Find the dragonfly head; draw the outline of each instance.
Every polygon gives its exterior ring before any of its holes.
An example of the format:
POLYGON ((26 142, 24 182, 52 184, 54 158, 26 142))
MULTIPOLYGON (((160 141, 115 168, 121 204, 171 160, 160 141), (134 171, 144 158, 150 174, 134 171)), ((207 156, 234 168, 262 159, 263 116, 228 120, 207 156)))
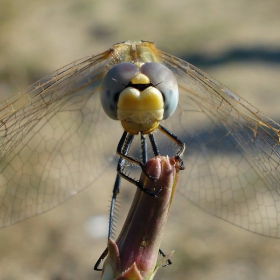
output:
POLYGON ((167 67, 162 64, 154 62, 146 63, 131 63, 125 62, 116 65, 109 70, 104 78, 101 93, 101 103, 106 114, 112 119, 121 121, 123 128, 130 133, 135 134, 141 133, 146 134, 150 133, 157 128, 161 120, 166 119, 173 114, 178 104, 178 89, 177 82, 172 72, 167 67))

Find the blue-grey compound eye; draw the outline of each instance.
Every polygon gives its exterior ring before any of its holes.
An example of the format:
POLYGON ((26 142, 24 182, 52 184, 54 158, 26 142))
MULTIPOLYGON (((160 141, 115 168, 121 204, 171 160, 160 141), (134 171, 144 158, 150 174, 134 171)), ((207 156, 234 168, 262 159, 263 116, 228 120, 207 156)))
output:
POLYGON ((153 85, 163 94, 164 102, 164 114, 163 119, 166 119, 172 115, 176 109, 178 104, 179 95, 177 82, 175 77, 172 72, 172 71, 162 64, 154 62, 149 62, 151 63, 146 63, 141 66, 140 71, 148 77, 153 85))
POLYGON ((117 102, 120 94, 128 84, 135 75, 139 73, 139 68, 135 65, 131 63, 121 63, 114 66, 109 70, 104 78, 102 83, 101 94, 101 103, 104 110, 107 115, 112 119, 117 120, 117 102))

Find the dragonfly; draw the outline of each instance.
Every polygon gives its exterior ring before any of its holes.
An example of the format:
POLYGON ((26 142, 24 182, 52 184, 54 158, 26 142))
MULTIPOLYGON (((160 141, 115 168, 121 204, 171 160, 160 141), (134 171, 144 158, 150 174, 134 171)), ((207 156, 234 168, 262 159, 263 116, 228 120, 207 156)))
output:
MULTIPOLYGON (((199 207, 220 218, 246 230, 266 236, 280 237, 280 198, 279 194, 280 176, 280 150, 279 146, 280 125, 252 105, 201 70, 181 59, 157 49, 153 43, 144 41, 134 42, 129 41, 116 44, 103 53, 78 60, 57 70, 1 104, 0 111, 0 227, 5 227, 54 208, 87 187, 92 186, 98 189, 94 182, 114 163, 116 151, 120 157, 117 180, 124 176, 137 186, 137 181, 123 171, 129 164, 141 166, 145 158, 154 156, 156 146, 161 155, 176 155, 183 161, 185 170, 181 172, 177 188, 180 193, 199 207), (136 84, 136 91, 142 91, 150 87, 161 93, 159 97, 159 103, 167 102, 153 125, 139 129, 121 119, 116 111, 119 95, 114 92, 115 87, 118 92, 134 86, 136 84), (164 92, 165 84, 174 86, 175 80, 178 93, 173 94, 176 100, 170 99, 164 92), (112 74, 116 68, 122 73, 122 66, 134 68, 133 76, 129 71, 122 77, 112 74), (152 134, 151 147, 143 154, 139 148, 152 134), (146 65, 155 65, 164 71, 154 75, 155 70, 146 65), (112 99, 106 101, 109 97, 104 94, 113 91, 112 99), (129 135, 136 140, 127 140, 129 135)), ((145 113, 137 119, 142 123, 146 121, 145 113)), ((116 181, 117 193, 121 184, 116 181)), ((137 109, 131 105, 131 113, 137 109)), ((161 195, 151 193, 147 195, 161 195)))

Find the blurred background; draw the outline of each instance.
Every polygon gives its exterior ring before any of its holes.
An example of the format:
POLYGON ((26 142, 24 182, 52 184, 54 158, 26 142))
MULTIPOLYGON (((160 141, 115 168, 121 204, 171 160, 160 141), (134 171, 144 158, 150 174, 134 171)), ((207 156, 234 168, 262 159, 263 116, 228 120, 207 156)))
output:
MULTIPOLYGON (((273 118, 279 121, 280 83, 280 1, 232 0, 227 1, 217 0, 129 1, 67 0, 0 0, 0 99, 4 100, 45 75, 77 59, 107 50, 112 44, 128 40, 142 40, 154 41, 157 47, 162 50, 182 58, 202 69, 273 118)), ((97 181, 95 188, 87 189, 70 200, 51 211, 20 223, 0 230, 0 279, 56 280, 61 279, 99 279, 99 273, 93 271, 93 266, 106 246, 106 234, 108 210, 114 173, 112 168, 112 176, 105 176, 97 181)), ((216 218, 197 208, 177 192, 163 240, 162 249, 166 252, 175 250, 172 266, 159 271, 156 279, 188 279, 205 280, 280 279, 279 261, 280 251, 280 240, 260 236, 238 228, 216 218)), ((133 195, 134 187, 128 186, 122 189, 123 202, 119 205, 126 210, 129 204, 125 198, 133 195)), ((119 228, 124 219, 120 217, 119 228)))

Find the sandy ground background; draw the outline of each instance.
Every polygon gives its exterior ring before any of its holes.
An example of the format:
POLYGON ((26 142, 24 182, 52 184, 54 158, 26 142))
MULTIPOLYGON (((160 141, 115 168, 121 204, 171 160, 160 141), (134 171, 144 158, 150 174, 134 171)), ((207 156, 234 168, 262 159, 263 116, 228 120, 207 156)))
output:
MULTIPOLYGON (((280 120, 279 104, 280 70, 280 2, 272 0, 265 1, 247 0, 224 1, 220 0, 207 1, 203 0, 144 1, 50 0, 1 0, 0 7, 0 95, 3 100, 50 72, 76 59, 106 50, 113 44, 121 41, 143 39, 155 42, 158 48, 185 59, 203 69, 276 120, 280 120)), ((4 229, 0 230, 0 279, 43 280, 99 279, 99 274, 92 269, 95 262, 105 247, 106 237, 102 233, 106 223, 111 190, 115 174, 113 166, 104 177, 97 181, 95 187, 87 189, 67 202, 49 212, 4 229), (97 229, 92 219, 98 217, 101 228, 97 229), (93 236, 88 229, 93 227, 101 236, 93 236)), ((279 259, 280 253, 280 240, 259 236, 233 226, 206 213, 191 204, 177 192, 164 238, 162 248, 167 253, 175 248, 172 267, 161 269, 156 279, 236 280, 251 279, 257 280, 280 279, 279 259)), ((126 210, 134 191, 132 187, 126 185, 122 192, 122 209, 126 210)))

